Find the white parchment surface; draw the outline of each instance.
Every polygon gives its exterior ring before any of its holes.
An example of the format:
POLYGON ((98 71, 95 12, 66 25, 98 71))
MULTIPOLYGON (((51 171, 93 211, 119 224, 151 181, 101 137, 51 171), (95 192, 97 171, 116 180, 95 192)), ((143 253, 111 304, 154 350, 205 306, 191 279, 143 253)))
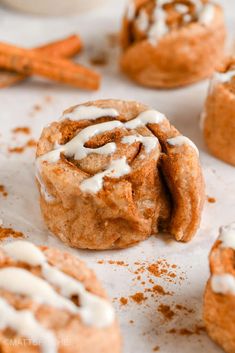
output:
MULTIPOLYGON (((85 15, 66 18, 47 18, 25 15, 0 8, 0 39, 27 47, 32 47, 77 32, 84 38, 86 50, 77 60, 86 64, 93 52, 108 51, 109 59, 108 65, 97 68, 104 76, 100 91, 92 93, 57 85, 41 80, 29 80, 15 87, 0 90, 0 183, 6 187, 9 197, 0 196, 0 217, 5 227, 10 226, 23 232, 29 239, 38 244, 54 245, 72 252, 87 261, 88 265, 95 270, 113 301, 120 321, 124 344, 124 353, 147 353, 159 350, 165 353, 190 353, 194 352, 209 353, 219 353, 220 349, 208 338, 205 332, 199 329, 202 325, 202 300, 204 287, 208 277, 208 253, 218 233, 218 227, 235 220, 235 168, 219 161, 209 155, 204 145, 198 123, 208 86, 207 81, 182 89, 167 91, 153 90, 140 87, 131 82, 119 72, 117 62, 117 49, 111 49, 107 43, 107 35, 117 32, 125 1, 110 1, 110 5, 85 15), (179 244, 165 236, 154 237, 130 249, 120 251, 92 252, 69 249, 49 233, 43 223, 40 212, 34 178, 34 148, 28 148, 21 154, 7 152, 9 148, 23 145, 30 139, 38 139, 43 126, 59 118, 64 109, 74 104, 101 98, 114 98, 138 100, 164 113, 179 130, 194 141, 200 149, 200 155, 207 186, 207 195, 216 199, 215 203, 206 202, 201 227, 193 241, 187 244, 179 244), (161 271, 160 277, 148 270, 148 265, 161 261, 160 270, 168 266, 165 276, 161 271), (11 130, 20 126, 27 126, 31 128, 31 135, 15 134, 11 130), (156 285, 160 285, 172 295, 153 294, 151 288, 156 285), (162 305, 168 305, 173 312, 168 319, 159 311, 162 305), (138 304, 130 296, 140 292, 144 299, 138 304), (127 298, 128 303, 122 306, 120 302, 120 297, 127 298), (167 265, 163 263, 161 259, 166 259, 167 265)), ((226 8, 226 18, 231 38, 235 30, 234 18, 235 10, 234 0, 219 1, 226 8)))

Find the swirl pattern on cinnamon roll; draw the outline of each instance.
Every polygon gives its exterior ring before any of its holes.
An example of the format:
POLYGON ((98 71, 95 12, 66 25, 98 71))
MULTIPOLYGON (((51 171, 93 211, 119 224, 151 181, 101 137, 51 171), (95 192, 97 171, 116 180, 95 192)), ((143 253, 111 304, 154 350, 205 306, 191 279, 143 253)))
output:
POLYGON ((60 251, 54 248, 38 247, 27 241, 16 241, 0 247, 0 345, 1 353, 32 353, 36 352, 49 353, 91 353, 100 352, 109 353, 111 346, 114 353, 121 353, 121 342, 119 329, 111 303, 108 301, 105 293, 92 271, 88 270, 84 263, 68 253, 60 251))
POLYGON ((223 15, 221 7, 208 0, 130 0, 123 22, 121 33, 121 44, 122 48, 121 63, 122 70, 132 79, 145 86, 160 88, 171 88, 186 85, 203 79, 210 76, 222 59, 226 34, 223 15))
POLYGON ((216 157, 226 162, 235 166, 235 59, 229 59, 221 69, 220 71, 215 72, 211 82, 210 87, 205 105, 204 111, 202 114, 201 126, 203 131, 205 141, 210 152, 216 157))
POLYGON ((211 276, 207 284, 204 299, 204 319, 207 331, 210 337, 228 353, 235 353, 235 272, 235 223, 233 223, 220 229, 220 236, 214 245, 210 254, 210 264, 211 276))
POLYGON ((84 104, 68 109, 59 122, 55 122, 44 129, 38 144, 36 165, 42 213, 50 230, 68 244, 80 248, 99 249, 122 248, 132 245, 160 231, 170 232, 179 241, 189 241, 198 229, 204 198, 204 184, 196 146, 187 138, 181 135, 169 122, 164 115, 139 103, 114 100, 104 100, 84 104))

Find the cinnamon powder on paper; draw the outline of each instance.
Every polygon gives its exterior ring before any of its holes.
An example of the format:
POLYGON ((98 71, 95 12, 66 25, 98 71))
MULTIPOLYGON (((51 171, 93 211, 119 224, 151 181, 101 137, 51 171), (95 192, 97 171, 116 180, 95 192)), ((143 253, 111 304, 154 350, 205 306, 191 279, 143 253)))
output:
POLYGON ((15 229, 10 228, 6 228, 0 227, 0 241, 3 240, 4 240, 10 237, 15 238, 25 238, 25 236, 22 232, 18 231, 13 230, 15 229))
POLYGON ((37 146, 37 142, 35 140, 31 139, 27 141, 25 145, 18 147, 7 148, 9 149, 7 150, 11 153, 17 153, 19 154, 24 152, 25 150, 25 149, 29 148, 33 148, 37 146))
POLYGON ((175 312, 173 311, 169 305, 161 304, 159 305, 157 310, 163 315, 165 319, 170 320, 175 316, 175 312))
POLYGON ((29 135, 31 131, 29 127, 24 126, 22 127, 17 127, 13 129, 12 128, 12 132, 16 134, 16 133, 20 133, 24 134, 29 135))
POLYGON ((5 197, 9 196, 8 195, 8 192, 6 190, 4 185, 0 185, 0 193, 5 197))
POLYGON ((208 195, 207 200, 209 203, 215 203, 216 201, 217 200, 213 197, 209 197, 208 195))
POLYGON ((142 292, 139 292, 135 293, 136 294, 130 296, 130 297, 134 302, 138 304, 142 304, 146 299, 147 301, 147 296, 146 298, 142 292))

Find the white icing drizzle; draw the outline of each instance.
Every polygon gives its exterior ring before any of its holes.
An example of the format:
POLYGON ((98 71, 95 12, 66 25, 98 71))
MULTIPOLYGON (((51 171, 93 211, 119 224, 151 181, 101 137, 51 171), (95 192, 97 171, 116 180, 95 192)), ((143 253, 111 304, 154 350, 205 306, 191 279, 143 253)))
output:
POLYGON ((232 224, 225 226, 221 227, 220 230, 220 234, 219 239, 222 243, 221 242, 221 247, 230 248, 231 248, 235 250, 235 222, 232 223, 232 224))
POLYGON ((146 110, 138 115, 136 118, 129 121, 125 123, 125 127, 128 129, 135 129, 141 126, 144 126, 148 124, 159 124, 166 119, 164 115, 161 113, 155 110, 146 110))
POLYGON ((149 32, 148 33, 148 39, 149 41, 153 46, 157 44, 158 40, 168 33, 169 29, 169 28, 166 22, 166 13, 164 9, 163 10, 163 5, 168 2, 170 1, 168 0, 161 0, 159 1, 158 1, 154 11, 154 22, 150 28, 149 32))
POLYGON ((157 138, 156 137, 137 135, 132 135, 128 136, 124 136, 121 141, 125 144, 132 144, 136 142, 141 142, 145 148, 146 152, 146 153, 150 153, 156 146, 159 142, 157 138))
POLYGON ((207 115, 205 111, 203 110, 200 115, 199 122, 199 126, 201 131, 203 131, 205 123, 206 117, 207 115))
POLYGON ((27 264, 31 266, 37 266, 43 264, 46 260, 45 256, 41 250, 36 246, 32 243, 26 241, 20 240, 9 243, 7 244, 6 244, 2 247, 4 251, 8 256, 17 261, 26 263, 27 264))
POLYGON ((177 146, 186 145, 184 144, 191 146, 197 153, 199 156, 199 152, 198 149, 194 143, 188 138, 185 136, 180 135, 175 137, 174 137, 167 140, 168 143, 173 146, 177 146))
POLYGON ((212 21, 215 15, 215 8, 214 4, 208 3, 209 4, 205 4, 202 9, 199 13, 199 17, 198 18, 200 23, 206 25, 210 24, 212 21))
POLYGON ((9 267, 0 269, 0 288, 7 290, 13 293, 27 296, 40 303, 67 310, 73 313, 77 313, 77 309, 75 305, 70 301, 57 294, 57 293, 47 282, 28 271, 20 268, 14 267, 9 267))
POLYGON ((62 119, 69 119, 74 121, 87 120, 95 120, 102 117, 116 117, 119 115, 118 111, 112 108, 104 108, 92 106, 81 106, 83 105, 75 107, 70 113, 64 113, 62 117, 62 119))
POLYGON ((191 15, 187 13, 188 14, 184 14, 183 18, 185 23, 187 23, 191 22, 192 18, 192 16, 191 15))
POLYGON ((175 8, 178 13, 185 14, 188 12, 188 7, 186 5, 182 4, 175 4, 175 8))
POLYGON ((28 242, 22 241, 17 241, 13 243, 7 244, 2 248, 8 255, 17 261, 22 261, 27 264, 41 267, 43 279, 38 277, 23 269, 11 267, 0 270, 0 287, 13 292, 29 296, 39 303, 43 303, 70 311, 73 314, 79 314, 85 324, 100 328, 110 326, 115 318, 113 309, 109 302, 87 291, 84 286, 80 282, 47 263, 45 255, 41 252, 39 248, 28 242), (79 297, 80 307, 78 307, 69 299, 76 295, 79 297), (60 291, 59 295, 50 284, 55 285, 60 291))
MULTIPOLYGON (((146 110, 133 119, 124 123, 117 120, 107 122, 93 125, 85 128, 77 134, 74 138, 64 145, 56 145, 55 149, 37 158, 36 165, 36 176, 40 184, 42 194, 47 202, 52 202, 55 198, 48 193, 40 175, 41 163, 45 162, 54 163, 60 159, 60 154, 62 153, 67 157, 73 157, 77 160, 82 159, 93 153, 109 155, 113 154, 116 150, 116 145, 113 141, 101 147, 93 149, 83 146, 93 137, 104 132, 110 131, 116 128, 124 128, 131 130, 149 124, 159 124, 165 119, 165 116, 159 112, 154 110, 146 110)), ((124 158, 113 160, 106 170, 93 176, 83 181, 80 185, 81 191, 92 192, 97 192, 103 187, 103 180, 105 176, 113 178, 118 178, 129 173, 131 169, 124 158)), ((153 149, 156 144, 157 139, 152 137, 142 137, 141 141, 145 147, 147 153, 153 149)), ((92 120, 100 114, 99 108, 93 106, 92 115, 92 120), (94 111, 98 108, 97 115, 94 111)), ((86 119, 88 119, 87 111, 85 110, 86 119)), ((82 115, 79 115, 79 119, 82 120, 82 115)), ((140 142, 140 136, 138 140, 140 142)))
POLYGON ((87 127, 77 134, 74 138, 64 145, 60 145, 56 150, 53 150, 38 158, 40 162, 46 161, 50 163, 53 163, 58 161, 62 152, 66 157, 73 157, 77 160, 83 159, 92 153, 103 154, 112 154, 116 149, 116 143, 109 143, 99 148, 93 149, 87 148, 83 145, 87 142, 93 137, 99 134, 109 131, 113 130, 113 129, 122 127, 124 125, 119 121, 115 120, 90 126, 87 127))
POLYGON ((230 294, 235 295, 235 278, 233 275, 229 274, 222 274, 220 275, 213 275, 211 279, 211 285, 213 292, 221 294, 230 294))
POLYGON ((39 184, 41 193, 44 199, 47 203, 51 203, 55 201, 56 200, 55 197, 48 192, 44 182, 43 182, 40 172, 41 174, 41 168, 40 157, 36 160, 35 165, 35 175, 37 180, 39 184))
MULTIPOLYGON (((168 33, 169 33, 169 27, 167 23, 167 13, 164 8, 165 4, 171 3, 171 0, 157 0, 153 15, 153 22, 148 31, 149 24, 149 20, 144 17, 141 10, 137 20, 137 25, 139 29, 147 33, 148 40, 153 46, 157 45, 158 41, 168 33)), ((209 25, 213 19, 215 15, 215 5, 211 3, 204 4, 199 0, 190 0, 195 5, 196 11, 196 17, 199 23, 205 25, 209 25)), ((183 19, 185 23, 189 23, 192 19, 192 16, 188 12, 188 5, 176 3, 175 5, 175 10, 179 13, 183 15, 183 19)))
POLYGON ((147 14, 145 10, 141 10, 136 20, 136 24, 138 28, 141 32, 146 32, 148 28, 149 24, 149 19, 147 14))
POLYGON ((209 89, 209 93, 210 95, 213 91, 216 85, 220 83, 225 83, 230 82, 230 81, 235 75, 235 70, 230 70, 224 73, 219 72, 215 72, 211 80, 209 89))
MULTIPOLYGON (((223 274, 213 275, 211 279, 211 285, 212 289, 215 293, 224 294, 230 294, 235 295, 235 276, 229 273, 225 273, 223 274)), ((225 248, 230 248, 234 250, 235 250, 235 222, 234 222, 229 225, 221 227, 220 230, 220 234, 218 240, 222 241, 220 247, 225 248)))
POLYGON ((135 8, 135 4, 134 0, 129 0, 127 7, 126 16, 129 21, 132 21, 134 19, 136 10, 135 8))
POLYGON ((124 158, 117 159, 112 161, 109 166, 105 171, 98 173, 93 176, 92 177, 85 180, 80 184, 80 187, 81 191, 91 193, 96 193, 103 188, 103 181, 104 177, 117 178, 118 178, 130 173, 131 169, 127 162, 126 161, 126 157, 122 157, 124 158))
POLYGON ((40 344, 43 353, 57 353, 57 343, 55 335, 49 330, 43 327, 37 320, 32 312, 28 310, 16 310, 6 301, 2 298, 0 298, 0 331, 6 328, 10 328, 16 332, 20 335, 29 339, 33 342, 32 343, 40 344))

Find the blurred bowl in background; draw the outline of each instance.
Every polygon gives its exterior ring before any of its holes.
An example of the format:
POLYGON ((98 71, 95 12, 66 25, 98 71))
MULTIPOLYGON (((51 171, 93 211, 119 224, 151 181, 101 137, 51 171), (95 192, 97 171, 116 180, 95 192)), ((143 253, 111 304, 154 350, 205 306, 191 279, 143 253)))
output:
POLYGON ((70 15, 89 10, 100 7, 103 4, 109 0, 35 0, 37 1, 29 0, 1 0, 2 3, 16 10, 34 14, 58 16, 59 15, 70 15))

